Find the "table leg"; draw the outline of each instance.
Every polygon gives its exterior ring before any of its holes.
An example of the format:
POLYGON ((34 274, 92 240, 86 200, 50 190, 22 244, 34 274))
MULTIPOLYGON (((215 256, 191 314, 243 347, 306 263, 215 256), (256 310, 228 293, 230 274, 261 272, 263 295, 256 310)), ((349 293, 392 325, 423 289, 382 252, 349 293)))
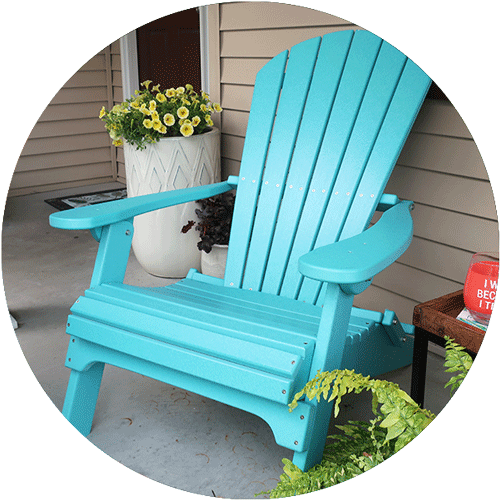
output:
POLYGON ((428 337, 424 329, 417 327, 415 329, 415 334, 412 369, 411 386, 411 397, 419 406, 423 408, 424 400, 426 373, 428 342, 428 337))

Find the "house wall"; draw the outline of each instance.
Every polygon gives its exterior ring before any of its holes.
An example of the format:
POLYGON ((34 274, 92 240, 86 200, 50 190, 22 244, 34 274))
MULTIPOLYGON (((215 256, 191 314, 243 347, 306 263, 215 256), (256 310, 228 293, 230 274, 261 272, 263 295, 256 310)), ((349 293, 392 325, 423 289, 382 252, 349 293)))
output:
MULTIPOLYGON (((411 322, 413 308, 416 304, 462 288, 470 258, 475 251, 498 249, 498 226, 492 191, 484 165, 471 135, 454 107, 448 101, 426 100, 412 130, 385 192, 397 194, 401 198, 415 200, 415 208, 413 212, 415 237, 408 251, 394 264, 375 278, 373 285, 356 298, 355 305, 376 310, 394 309, 402 321, 411 322)), ((209 30, 210 94, 213 100, 220 102, 225 111, 216 117, 222 132, 222 178, 238 174, 256 72, 269 60, 284 49, 309 38, 340 30, 358 28, 345 20, 313 10, 284 4, 251 2, 209 5, 209 30)))
POLYGON ((9 192, 9 196, 112 181, 116 179, 116 153, 98 115, 102 106, 111 107, 114 100, 120 98, 116 82, 121 86, 121 78, 119 70, 119 52, 114 44, 100 51, 69 79, 54 97, 40 117, 32 131, 22 151, 14 172, 9 192))

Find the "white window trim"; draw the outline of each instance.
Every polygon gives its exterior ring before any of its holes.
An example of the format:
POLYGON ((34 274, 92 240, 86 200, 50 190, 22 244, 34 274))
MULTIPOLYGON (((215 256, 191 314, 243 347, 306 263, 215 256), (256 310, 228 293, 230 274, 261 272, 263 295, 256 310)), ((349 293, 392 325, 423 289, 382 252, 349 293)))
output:
MULTIPOLYGON (((120 50, 122 79, 123 99, 127 99, 133 96, 134 91, 139 88, 137 42, 136 30, 134 30, 120 38, 120 50)), ((200 26, 200 40, 201 62, 201 87, 205 92, 210 93, 209 82, 209 61, 208 6, 199 6, 200 26)))

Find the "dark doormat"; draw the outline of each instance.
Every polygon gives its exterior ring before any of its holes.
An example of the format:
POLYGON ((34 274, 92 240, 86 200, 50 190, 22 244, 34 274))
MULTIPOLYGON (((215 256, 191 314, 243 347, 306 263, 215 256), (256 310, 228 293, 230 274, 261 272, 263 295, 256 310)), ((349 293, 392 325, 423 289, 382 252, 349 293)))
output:
POLYGON ((120 189, 117 189, 102 191, 91 193, 43 200, 48 204, 59 210, 65 210, 77 207, 86 206, 105 202, 115 200, 122 199, 127 197, 127 191, 125 187, 120 189))

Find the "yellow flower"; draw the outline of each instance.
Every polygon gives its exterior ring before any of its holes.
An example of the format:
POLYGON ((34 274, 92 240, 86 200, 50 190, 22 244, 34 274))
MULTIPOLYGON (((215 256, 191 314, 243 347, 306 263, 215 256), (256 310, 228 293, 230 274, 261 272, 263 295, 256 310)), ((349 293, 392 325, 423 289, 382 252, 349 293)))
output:
POLYGON ((206 115, 205 118, 205 122, 206 120, 207 125, 212 126, 213 126, 213 122, 210 115, 206 115))
POLYGON ((99 118, 101 118, 106 115, 106 110, 104 106, 103 106, 100 111, 99 116, 99 118))
POLYGON ((193 86, 190 84, 186 84, 185 86, 188 91, 192 91, 193 90, 193 86))
POLYGON ((162 124, 159 130, 160 133, 164 134, 168 131, 167 130, 166 126, 162 124))
POLYGON ((207 100, 211 99, 210 98, 208 94, 203 91, 201 93, 203 98, 207 100))
POLYGON ((143 122, 143 125, 147 128, 149 129, 153 127, 153 121, 149 119, 145 119, 143 122))
POLYGON ((152 119, 155 120, 159 120, 159 115, 157 111, 152 111, 151 114, 152 119))
POLYGON ((181 134, 185 137, 188 137, 192 135, 194 131, 194 130, 193 126, 189 123, 185 123, 181 126, 180 130, 181 134))
POLYGON ((206 112, 207 110, 207 108, 205 104, 201 104, 200 106, 200 110, 203 112, 206 112))
POLYGON ((155 85, 152 89, 152 91, 156 92, 160 92, 159 91, 160 84, 155 85))
POLYGON ((139 109, 142 113, 149 116, 150 115, 151 115, 150 111, 147 109, 145 104, 142 104, 139 109))
POLYGON ((182 119, 187 118, 189 115, 189 111, 185 106, 181 106, 177 111, 177 116, 182 119))
POLYGON ((140 84, 143 86, 147 89, 149 88, 149 85, 153 82, 150 80, 148 80, 140 84))
POLYGON ((151 100, 149 103, 149 107, 150 111, 154 111, 156 108, 156 102, 155 100, 151 100))
POLYGON ((187 106, 191 105, 191 101, 190 101, 187 99, 183 97, 182 96, 181 100, 183 103, 184 104, 187 106))
POLYGON ((154 130, 155 130, 159 131, 162 126, 162 122, 161 124, 160 120, 154 119, 152 122, 154 130))
POLYGON ((130 106, 135 109, 139 109, 140 106, 138 101, 136 100, 135 100, 130 103, 130 106))
POLYGON ((213 105, 216 112, 221 112, 222 110, 221 106, 219 105, 221 104, 215 103, 213 105))
POLYGON ((160 93, 159 92, 156 96, 156 99, 161 103, 165 102, 166 100, 166 98, 164 94, 160 93))
POLYGON ((185 88, 181 86, 182 87, 178 87, 176 90, 176 93, 179 94, 184 94, 185 92, 185 88))
POLYGON ((116 140, 114 140, 113 143, 114 146, 121 146, 123 143, 124 142, 120 139, 116 140))
POLYGON ((194 116, 192 120, 192 125, 195 127, 199 124, 201 120, 199 116, 194 116))
POLYGON ((175 118, 172 114, 168 113, 164 116, 163 120, 166 126, 172 126, 175 122, 175 118))
POLYGON ((113 127, 109 132, 110 137, 115 140, 120 138, 120 134, 117 133, 115 129, 117 128, 115 127, 113 127))
POLYGON ((167 98, 168 97, 170 98, 175 96, 176 94, 176 92, 174 88, 171 88, 166 91, 167 98))

